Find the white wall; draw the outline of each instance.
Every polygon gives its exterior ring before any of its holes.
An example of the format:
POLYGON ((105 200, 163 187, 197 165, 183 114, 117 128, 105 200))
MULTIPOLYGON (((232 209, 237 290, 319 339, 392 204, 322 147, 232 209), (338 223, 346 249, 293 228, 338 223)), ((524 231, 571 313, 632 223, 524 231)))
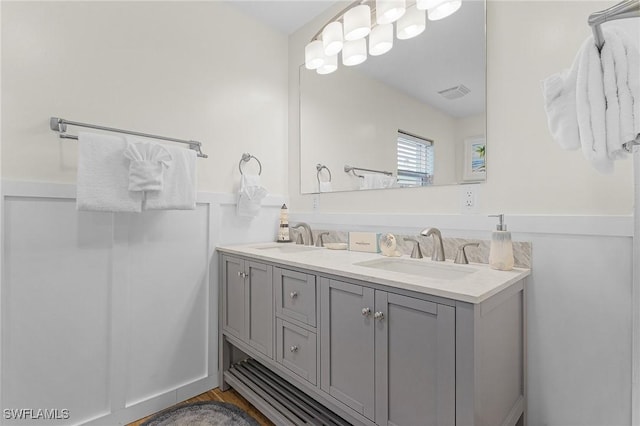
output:
MULTIPOLYGON (((389 171, 397 174, 397 129, 434 141, 435 168, 434 179, 435 184, 455 183, 456 179, 456 118, 434 108, 352 68, 342 67, 339 71, 329 75, 319 75, 315 72, 301 67, 300 86, 305 95, 300 101, 301 120, 303 132, 301 136, 305 141, 300 157, 301 171, 301 189, 303 193, 318 192, 316 164, 325 164, 332 172, 332 187, 334 191, 359 189, 362 180, 350 174, 345 174, 343 170, 345 164, 364 168, 389 171)), ((481 129, 480 134, 484 134, 484 120, 481 129)))
MULTIPOLYGON (((263 185, 273 194, 287 193, 287 160, 287 37, 264 26, 223 2, 2 2, 2 145, 3 177, 7 179, 70 183, 75 181, 77 141, 59 139, 48 127, 49 116, 56 116, 76 121, 201 141, 209 159, 198 159, 199 190, 232 192, 239 178, 238 163, 243 152, 249 152, 259 158, 263 166, 263 185)), ((69 127, 69 133, 75 134, 82 129, 69 127)))
MULTIPOLYGON (((615 173, 609 176, 599 175, 583 158, 581 152, 565 152, 552 140, 547 127, 540 82, 543 78, 570 66, 581 43, 591 33, 586 21, 589 14, 615 4, 611 1, 489 1, 487 7, 487 147, 488 181, 480 186, 479 213, 503 212, 509 214, 570 214, 589 215, 630 214, 632 207, 632 165, 630 160, 617 162, 615 173)), ((384 191, 384 208, 380 206, 380 192, 321 194, 320 212, 459 213, 459 187, 449 186, 384 191)), ((316 31, 308 27, 290 36, 289 58, 290 88, 289 117, 289 188, 292 211, 307 212, 312 210, 312 196, 300 195, 298 152, 299 138, 297 68, 303 61, 304 46, 316 31)), ((328 13, 316 22, 318 27, 332 16, 328 13)), ((627 20, 626 25, 634 27, 634 20, 627 20)), ((623 25, 622 21, 606 25, 623 25)))

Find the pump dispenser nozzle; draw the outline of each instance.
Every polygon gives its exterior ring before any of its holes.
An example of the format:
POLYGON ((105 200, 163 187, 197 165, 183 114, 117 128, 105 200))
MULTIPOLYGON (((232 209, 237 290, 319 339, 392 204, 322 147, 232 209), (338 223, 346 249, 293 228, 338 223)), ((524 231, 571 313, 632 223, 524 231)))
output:
POLYGON ((507 229, 506 223, 505 225, 504 222, 504 214, 498 214, 494 215, 489 215, 489 217, 498 217, 499 219, 499 223, 500 224, 496 225, 496 230, 501 231, 506 231, 507 229))

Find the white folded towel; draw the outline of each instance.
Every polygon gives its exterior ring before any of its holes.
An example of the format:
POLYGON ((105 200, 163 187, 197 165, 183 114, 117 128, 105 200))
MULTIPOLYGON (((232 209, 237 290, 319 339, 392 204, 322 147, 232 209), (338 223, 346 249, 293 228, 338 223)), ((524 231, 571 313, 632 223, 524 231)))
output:
POLYGON ((578 125, 582 150, 584 155, 594 168, 603 173, 613 173, 613 162, 609 157, 607 147, 606 114, 606 102, 600 53, 591 37, 591 42, 585 42, 580 57, 576 85, 576 106, 578 125))
POLYGON ((319 192, 332 192, 332 186, 331 182, 319 182, 319 192))
POLYGON ((253 175, 243 174, 241 177, 240 189, 238 194, 237 211, 238 216, 254 218, 259 214, 262 200, 267 194, 267 190, 261 186, 260 177, 259 175, 253 175))
POLYGON ((364 178, 361 183, 360 189, 378 189, 391 188, 395 186, 396 182, 395 177, 382 174, 374 173, 363 173, 364 178))
POLYGON ((131 191, 162 191, 164 170, 171 165, 172 156, 166 148, 157 143, 142 140, 135 138, 127 137, 127 146, 124 152, 124 157, 130 160, 129 171, 129 185, 128 189, 131 191))
POLYGON ((630 39, 624 32, 613 29, 605 33, 605 43, 602 48, 601 55, 605 95, 607 103, 606 121, 607 135, 607 148, 610 159, 626 158, 627 152, 623 150, 622 145, 634 139, 640 131, 640 127, 636 124, 640 119, 637 115, 638 103, 640 103, 640 65, 639 52, 630 39))
POLYGON ((165 210, 169 209, 182 210, 193 210, 196 206, 196 151, 178 146, 167 145, 165 146, 172 158, 171 166, 164 171, 163 186, 162 191, 145 191, 145 210, 165 210))
POLYGON ((553 137, 560 146, 566 149, 576 149, 580 146, 584 155, 593 166, 602 173, 611 173, 614 168, 614 160, 625 157, 626 153, 622 148, 622 144, 634 139, 640 132, 640 56, 637 49, 632 42, 623 32, 615 30, 605 30, 604 35, 605 43, 599 52, 591 36, 581 46, 571 69, 552 75, 543 81, 543 91, 549 127, 553 137))
POLYGON ((128 191, 128 161, 122 156, 125 148, 125 139, 119 136, 80 132, 78 138, 78 150, 77 191, 76 204, 78 210, 84 210, 114 212, 140 212, 142 203, 142 193, 128 191))

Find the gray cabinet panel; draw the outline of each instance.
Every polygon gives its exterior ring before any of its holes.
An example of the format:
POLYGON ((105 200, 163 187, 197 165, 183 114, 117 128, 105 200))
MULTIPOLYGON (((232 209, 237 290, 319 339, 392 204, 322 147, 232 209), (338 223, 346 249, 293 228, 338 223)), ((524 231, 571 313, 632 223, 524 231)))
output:
POLYGON ((276 353, 277 361, 290 370, 315 385, 317 382, 317 339, 316 334, 288 322, 278 319, 277 322, 277 348, 276 353))
POLYGON ((246 335, 247 343, 256 349, 269 357, 273 357, 273 330, 274 326, 273 321, 273 266, 254 262, 246 262, 246 268, 248 292, 248 297, 245 298, 245 321, 248 326, 246 335))
POLYGON ((233 257, 223 256, 222 270, 223 324, 224 330, 240 339, 244 339, 246 331, 245 322, 245 294, 244 261, 233 257))
POLYGON ((316 325, 316 276, 279 268, 275 268, 274 274, 276 298, 276 312, 303 323, 315 327, 316 325))
POLYGON ((374 329, 373 325, 374 289, 323 278, 321 284, 321 388, 332 396, 370 419, 374 419, 374 329), (363 316, 363 309, 369 309, 371 313, 363 316))
POLYGON ((390 426, 438 425, 442 426, 455 424, 455 309, 451 307, 380 291, 375 291, 376 311, 384 314, 384 318, 376 320, 376 424, 390 426))

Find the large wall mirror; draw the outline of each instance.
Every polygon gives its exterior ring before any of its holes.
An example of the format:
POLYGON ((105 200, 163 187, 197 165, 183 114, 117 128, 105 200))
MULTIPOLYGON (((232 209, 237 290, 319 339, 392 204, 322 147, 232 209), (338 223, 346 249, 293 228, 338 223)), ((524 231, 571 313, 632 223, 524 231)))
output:
POLYGON ((483 181, 486 177, 486 62, 485 1, 466 0, 455 14, 438 21, 427 21, 425 32, 410 40, 394 39, 394 47, 382 56, 371 56, 363 63, 349 68, 339 63, 339 70, 327 75, 321 75, 301 65, 299 73, 300 105, 300 161, 301 193, 310 193, 453 184, 483 181))

